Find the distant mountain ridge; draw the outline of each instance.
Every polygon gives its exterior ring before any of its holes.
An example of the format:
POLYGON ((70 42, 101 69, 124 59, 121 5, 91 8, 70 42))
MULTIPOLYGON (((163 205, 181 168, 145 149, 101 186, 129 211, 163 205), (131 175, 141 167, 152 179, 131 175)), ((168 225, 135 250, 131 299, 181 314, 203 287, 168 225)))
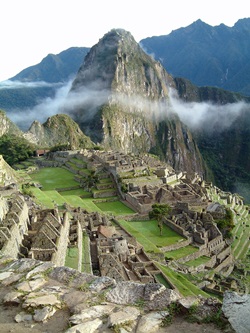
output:
POLYGON ((194 84, 200 86, 213 86, 236 92, 250 96, 250 84, 249 80, 250 74, 250 18, 245 18, 237 21, 233 27, 229 27, 223 24, 213 27, 199 20, 186 27, 172 31, 169 35, 155 36, 141 40, 140 43, 146 52, 153 55, 156 60, 160 60, 163 65, 168 72, 175 77, 180 77, 188 79, 194 84))
POLYGON ((68 49, 63 51, 58 54, 49 54, 38 64, 27 68, 23 70, 9 80, 27 82, 42 81, 52 83, 66 82, 76 74, 84 59, 84 58, 89 50, 89 48, 85 47, 72 47, 68 49))
POLYGON ((15 88, 14 82, 12 87, 3 89, 0 89, 0 108, 8 112, 12 111, 12 110, 32 108, 46 98, 53 98, 59 86, 64 84, 71 79, 73 79, 82 63, 89 49, 86 47, 72 47, 56 55, 52 54, 47 55, 40 63, 25 69, 10 79, 12 81, 18 81, 23 82, 25 85, 15 88), (33 83, 35 82, 40 82, 40 85, 31 86, 25 83, 33 83))

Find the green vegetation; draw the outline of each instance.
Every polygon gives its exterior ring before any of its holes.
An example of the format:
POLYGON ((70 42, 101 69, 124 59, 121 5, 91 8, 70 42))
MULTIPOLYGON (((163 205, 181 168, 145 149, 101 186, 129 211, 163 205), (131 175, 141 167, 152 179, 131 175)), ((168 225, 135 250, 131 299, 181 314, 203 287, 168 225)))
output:
POLYGON ((87 210, 89 212, 102 212, 93 202, 93 198, 86 198, 82 199, 79 197, 75 195, 69 195, 71 196, 66 195, 68 196, 64 196, 66 200, 67 203, 74 207, 80 207, 87 210))
POLYGON ((79 259, 78 248, 76 247, 71 247, 67 249, 67 252, 65 260, 65 266, 72 268, 77 270, 78 268, 78 257, 79 259))
POLYGON ((110 202, 102 202, 98 203, 98 202, 95 203, 97 207, 98 207, 104 212, 109 212, 115 215, 121 215, 134 214, 135 212, 130 208, 126 206, 126 205, 119 201, 112 201, 110 202))
POLYGON ((35 146, 31 144, 25 139, 23 137, 19 137, 12 134, 4 134, 4 135, 0 137, 0 154, 3 155, 4 160, 10 165, 12 166, 16 163, 26 160, 35 155, 34 154, 35 146))
POLYGON ((158 273, 160 274, 156 274, 155 276, 158 282, 164 285, 167 289, 171 289, 171 287, 167 280, 165 278, 162 273, 158 273))
POLYGON ((158 226, 160 230, 160 234, 162 237, 163 229, 163 218, 167 216, 169 214, 170 210, 170 206, 166 204, 154 204, 152 205, 152 209, 149 213, 149 218, 152 219, 156 219, 158 222, 158 226))
POLYGON ((224 218, 222 219, 216 219, 215 222, 216 222, 219 229, 222 233, 225 238, 230 238, 232 235, 232 231, 234 227, 234 219, 232 211, 228 208, 226 210, 226 214, 224 218))
POLYGON ((61 151, 66 151, 71 149, 71 148, 70 144, 59 144, 61 145, 56 145, 50 148, 51 153, 52 152, 61 151))
POLYGON ((123 220, 119 220, 120 225, 138 240, 137 241, 144 247, 146 252, 161 253, 159 247, 167 246, 175 243, 183 239, 183 238, 176 233, 171 229, 164 225, 163 228, 163 234, 161 237, 158 232, 158 223, 156 220, 144 221, 131 221, 131 222, 123 220))
POLYGON ((174 244, 176 242, 184 240, 185 239, 170 228, 164 224, 162 230, 162 236, 159 235, 158 226, 158 221, 154 220, 146 220, 144 221, 133 221, 127 222, 131 227, 139 233, 146 237, 149 240, 158 247, 162 247, 174 244))
POLYGON ((198 251, 198 248, 191 245, 187 245, 189 246, 185 246, 176 250, 166 252, 165 254, 165 258, 168 259, 172 259, 176 260, 186 256, 194 253, 198 251))
POLYGON ((189 296, 196 296, 201 295, 206 298, 210 297, 209 296, 208 294, 197 287, 189 281, 187 279, 184 275, 178 272, 178 273, 170 269, 169 267, 156 263, 157 266, 168 278, 176 287, 179 291, 184 297, 189 296))
POLYGON ((191 260, 187 262, 185 262, 185 265, 192 267, 192 266, 196 267, 202 264, 204 264, 210 260, 210 257, 204 256, 202 256, 196 259, 192 260, 191 260))
POLYGON ((75 195, 81 197, 81 198, 90 197, 92 196, 90 192, 86 191, 81 188, 77 188, 79 189, 67 190, 63 190, 62 192, 59 188, 58 193, 59 191, 60 195, 65 196, 75 195))
POLYGON ((39 170, 40 171, 29 175, 35 182, 39 182, 42 186, 42 190, 53 190, 57 188, 67 188, 75 186, 79 186, 79 182, 78 184, 74 179, 74 174, 67 170, 66 169, 57 167, 58 168, 43 168, 39 170))
POLYGON ((91 189, 95 187, 98 181, 98 176, 95 171, 91 170, 89 174, 84 178, 83 178, 81 182, 81 186, 87 191, 89 192, 91 189))
POLYGON ((36 198, 35 201, 36 201, 40 204, 48 208, 54 208, 54 204, 52 202, 51 198, 47 196, 45 192, 41 191, 40 189, 35 187, 31 187, 30 190, 35 198, 36 198))
POLYGON ((146 252, 153 253, 161 253, 161 252, 154 243, 149 240, 148 238, 143 235, 143 233, 136 228, 134 228, 134 222, 128 222, 124 220, 119 220, 119 224, 129 233, 136 238, 136 239, 143 247, 146 252))
POLYGON ((86 273, 90 273, 92 272, 91 265, 90 251, 89 244, 89 239, 88 235, 84 232, 82 234, 82 256, 81 271, 86 273))

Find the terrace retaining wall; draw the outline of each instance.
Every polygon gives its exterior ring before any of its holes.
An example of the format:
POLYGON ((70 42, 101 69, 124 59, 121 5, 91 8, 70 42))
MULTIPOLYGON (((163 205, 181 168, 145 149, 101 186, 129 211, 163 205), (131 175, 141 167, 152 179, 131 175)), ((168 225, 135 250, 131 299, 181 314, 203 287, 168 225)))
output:
POLYGON ((200 250, 188 255, 177 260, 176 261, 183 264, 184 263, 189 261, 194 260, 204 255, 204 256, 209 254, 207 249, 202 249, 204 250, 200 250))
POLYGON ((160 248, 161 251, 166 252, 180 249, 181 248, 185 247, 192 243, 192 239, 191 237, 185 240, 186 241, 181 241, 177 243, 167 246, 160 248))

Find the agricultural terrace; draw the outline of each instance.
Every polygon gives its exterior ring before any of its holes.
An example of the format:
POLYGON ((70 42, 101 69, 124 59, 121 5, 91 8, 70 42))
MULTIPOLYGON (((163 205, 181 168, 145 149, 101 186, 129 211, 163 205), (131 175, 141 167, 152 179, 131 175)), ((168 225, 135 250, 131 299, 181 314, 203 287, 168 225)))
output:
POLYGON ((63 168, 56 167, 58 168, 41 168, 38 172, 31 174, 30 175, 30 176, 34 182, 37 182, 41 184, 43 192, 44 191, 57 189, 64 188, 69 188, 75 186, 79 186, 79 183, 74 180, 74 174, 63 168))
POLYGON ((176 242, 184 240, 185 239, 167 226, 165 224, 163 225, 162 236, 160 234, 160 230, 158 226, 158 222, 155 220, 146 220, 142 221, 132 221, 124 223, 124 221, 121 221, 121 224, 125 229, 129 227, 131 233, 133 234, 134 232, 138 235, 142 235, 145 237, 151 242, 158 248, 171 245, 176 243, 176 242))
MULTIPOLYGON (((74 207, 80 207, 87 210, 89 212, 104 212, 116 215, 125 215, 134 214, 135 212, 117 199, 117 197, 110 198, 108 202, 92 198, 92 193, 87 191, 80 187, 79 183, 74 180, 74 174, 67 170, 66 169, 57 167, 58 168, 42 168, 37 172, 30 175, 33 181, 41 185, 41 189, 34 187, 30 188, 33 194, 41 204, 49 208, 53 208, 55 202, 60 208, 65 202, 74 207)), ((108 183, 111 179, 101 179, 101 183, 108 183)))
POLYGON ((100 208, 103 212, 115 214, 113 215, 121 215, 134 214, 135 212, 130 208, 121 202, 116 200, 117 201, 103 202, 95 202, 96 206, 100 208))

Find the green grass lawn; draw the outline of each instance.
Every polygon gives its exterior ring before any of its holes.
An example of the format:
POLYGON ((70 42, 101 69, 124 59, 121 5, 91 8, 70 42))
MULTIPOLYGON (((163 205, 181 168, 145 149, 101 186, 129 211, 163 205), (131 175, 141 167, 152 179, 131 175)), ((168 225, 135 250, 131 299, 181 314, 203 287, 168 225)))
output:
POLYGON ((67 252, 65 260, 65 266, 68 267, 75 269, 78 269, 78 248, 76 247, 72 247, 67 249, 67 252))
POLYGON ((83 190, 83 188, 80 188, 76 189, 63 191, 59 191, 60 194, 64 196, 72 195, 76 195, 82 197, 92 197, 92 193, 87 191, 83 190))
POLYGON ((165 258, 172 258, 176 260, 198 251, 198 248, 195 247, 191 245, 189 245, 182 248, 176 250, 170 251, 165 253, 165 258))
POLYGON ((49 190, 51 191, 43 191, 51 200, 51 201, 56 203, 58 206, 62 206, 65 202, 65 198, 58 193, 58 192, 54 190, 49 190))
POLYGON ((155 253, 161 253, 161 252, 157 246, 143 234, 139 231, 134 228, 134 225, 127 221, 123 220, 119 220, 120 225, 128 232, 133 236, 135 237, 137 241, 141 244, 146 252, 155 253))
POLYGON ((74 207, 80 207, 85 209, 89 212, 103 212, 91 201, 94 199, 86 198, 82 199, 79 197, 75 195, 71 195, 69 196, 67 195, 63 197, 65 198, 65 199, 68 204, 74 207))
POLYGON ((158 273, 160 274, 156 274, 155 276, 158 282, 164 285, 167 289, 171 289, 171 287, 167 280, 165 278, 162 274, 163 273, 158 273))
POLYGON ((32 193, 36 198, 36 201, 40 204, 48 208, 54 208, 54 204, 51 199, 51 198, 46 195, 46 192, 41 191, 39 188, 31 187, 30 188, 30 189, 32 193))
POLYGON ((162 247, 174 244, 179 241, 185 239, 164 224, 163 226, 162 235, 161 237, 160 232, 160 230, 158 226, 158 222, 155 220, 146 220, 144 221, 136 221, 126 222, 130 225, 140 234, 141 234, 149 240, 158 247, 162 247))
POLYGON ((162 271, 175 286, 184 297, 189 296, 196 296, 201 295, 206 298, 210 297, 207 293, 197 287, 192 283, 182 274, 178 272, 176 272, 170 269, 170 268, 160 264, 156 263, 157 267, 162 271))
POLYGON ((198 258, 197 259, 191 260, 187 262, 185 262, 185 266, 186 265, 190 267, 194 266, 195 267, 199 266, 200 265, 204 264, 210 260, 211 258, 206 256, 202 256, 198 258))
POLYGON ((126 205, 119 201, 113 201, 111 202, 102 202, 98 203, 98 202, 95 203, 97 207, 98 207, 104 212, 111 212, 115 215, 121 215, 134 214, 135 212, 130 208, 126 206, 126 205))
POLYGON ((65 188, 74 186, 79 185, 74 179, 74 174, 67 170, 63 168, 41 168, 38 172, 31 174, 30 175, 33 181, 38 182, 42 185, 42 190, 53 190, 56 188, 65 188))
POLYGON ((91 266, 90 250, 89 245, 89 238, 87 234, 85 233, 83 233, 82 242, 82 263, 81 271, 87 273, 92 273, 91 266))

